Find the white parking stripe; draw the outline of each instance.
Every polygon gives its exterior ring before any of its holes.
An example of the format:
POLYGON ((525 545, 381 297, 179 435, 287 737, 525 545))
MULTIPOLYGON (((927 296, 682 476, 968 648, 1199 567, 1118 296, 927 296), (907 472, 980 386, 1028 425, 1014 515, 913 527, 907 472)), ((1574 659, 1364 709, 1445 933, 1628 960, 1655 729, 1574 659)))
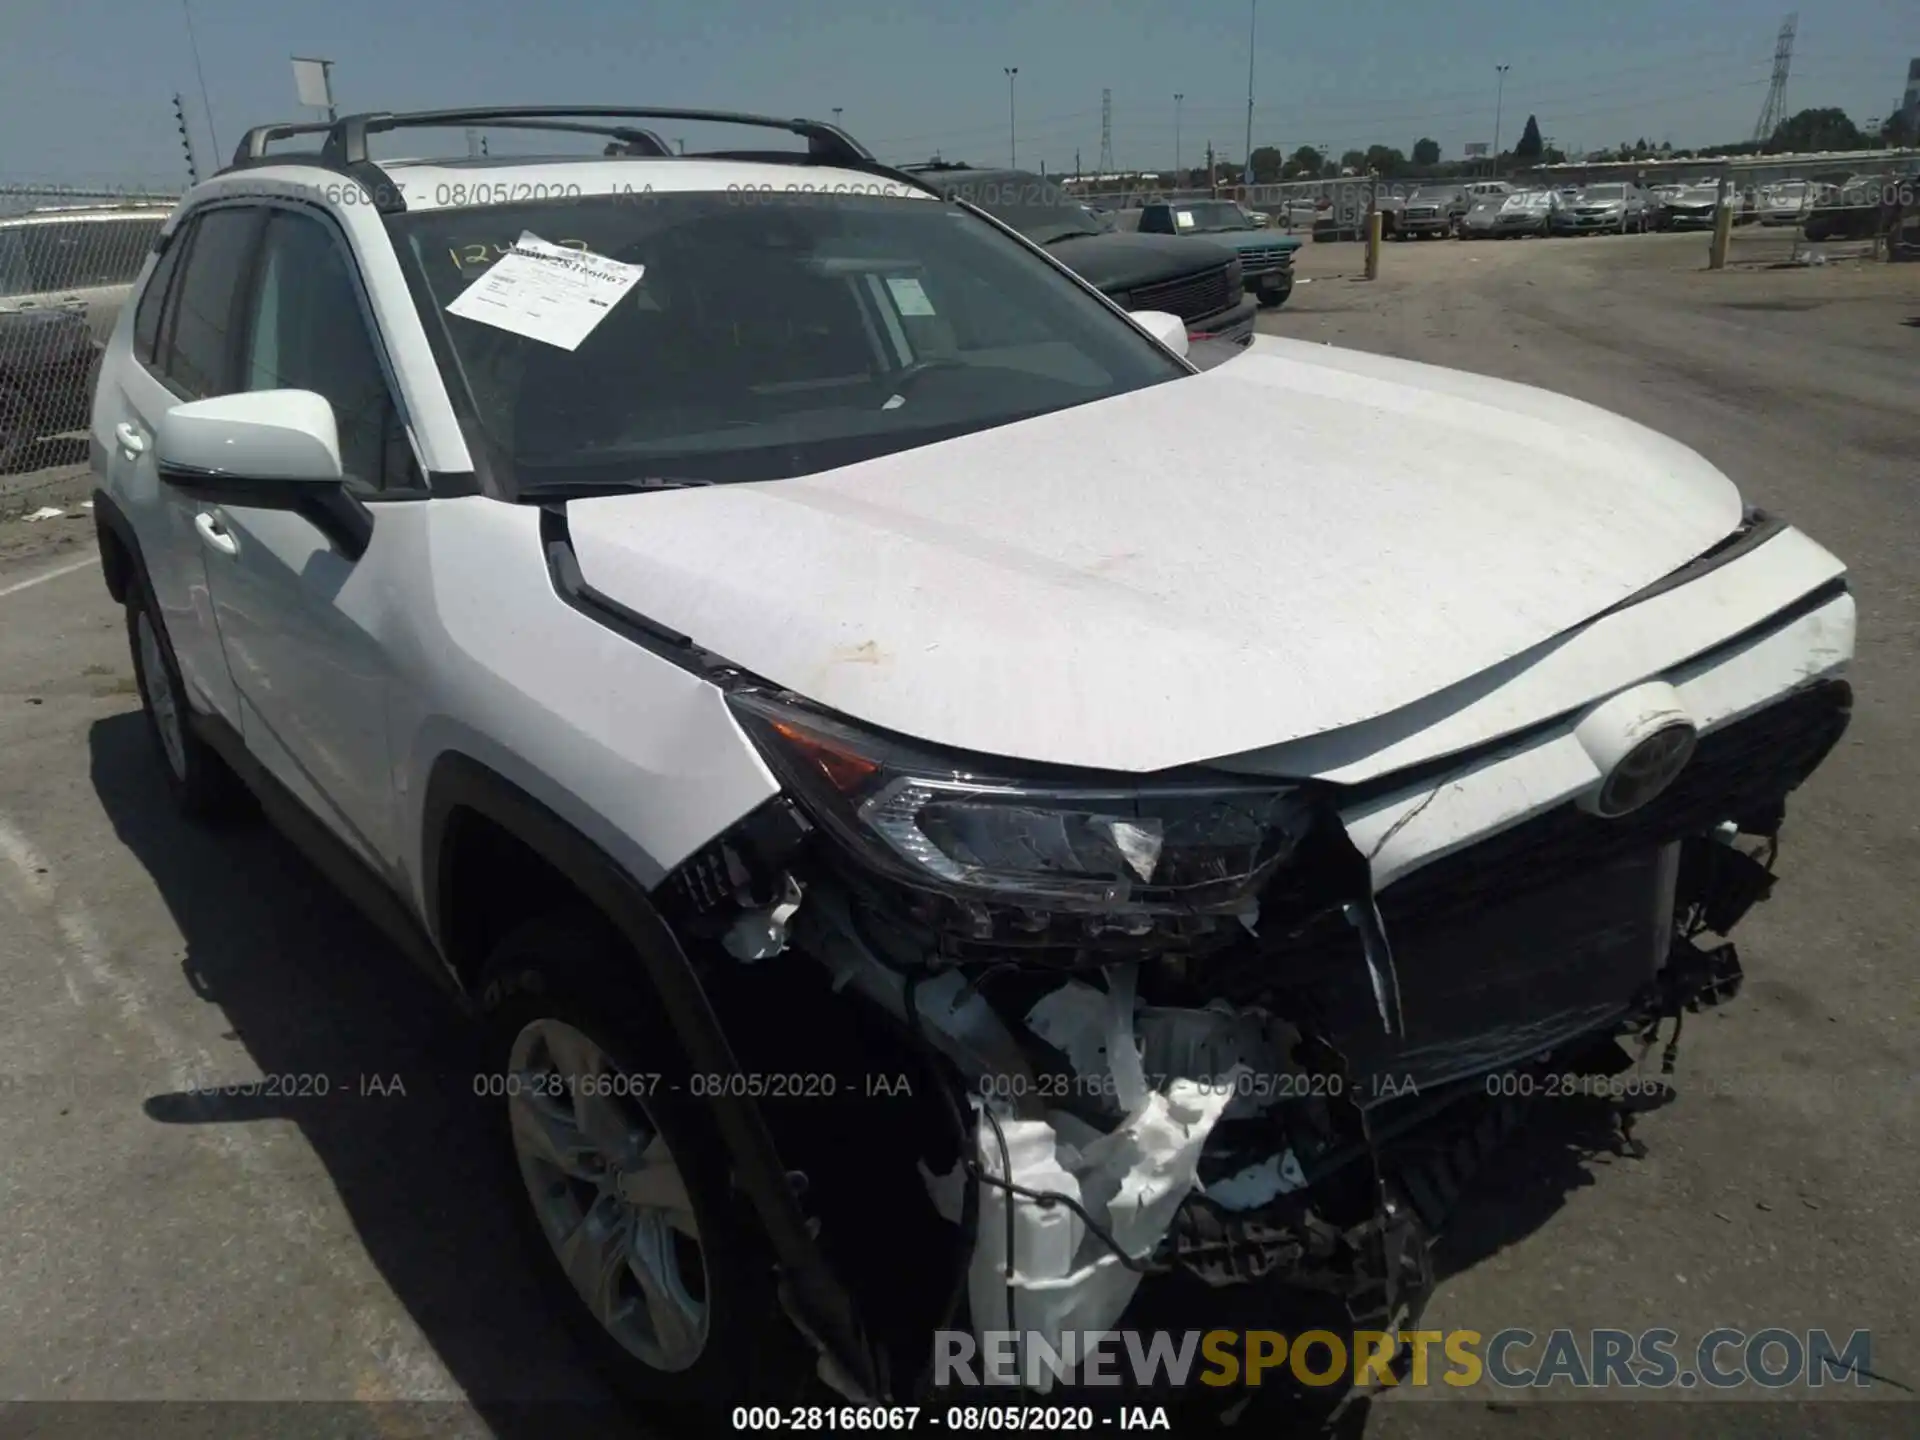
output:
POLYGON ((0 587, 0 599, 97 564, 100 556, 94 554, 83 559, 69 563, 38 575, 0 587))

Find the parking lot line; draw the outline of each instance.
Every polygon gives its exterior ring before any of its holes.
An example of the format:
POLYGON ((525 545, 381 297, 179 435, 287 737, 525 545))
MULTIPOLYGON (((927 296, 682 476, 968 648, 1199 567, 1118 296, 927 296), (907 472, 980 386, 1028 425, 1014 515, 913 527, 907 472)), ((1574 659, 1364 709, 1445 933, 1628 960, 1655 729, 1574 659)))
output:
POLYGON ((97 553, 20 581, 0 587, 0 599, 97 564, 100 558, 97 553))

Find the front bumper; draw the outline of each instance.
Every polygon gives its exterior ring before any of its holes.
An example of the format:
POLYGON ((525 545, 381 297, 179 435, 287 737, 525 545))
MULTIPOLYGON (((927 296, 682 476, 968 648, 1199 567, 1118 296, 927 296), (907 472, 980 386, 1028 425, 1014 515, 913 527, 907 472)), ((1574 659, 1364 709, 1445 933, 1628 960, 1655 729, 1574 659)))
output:
POLYGON ((1289 264, 1274 267, 1251 275, 1244 276, 1243 283, 1245 292, 1254 295, 1282 295, 1290 293, 1294 282, 1293 267, 1289 264))
POLYGON ((1411 235, 1450 233, 1454 226, 1453 216, 1445 215, 1426 217, 1410 217, 1403 214, 1397 222, 1396 228, 1403 233, 1411 235))
POLYGON ((1554 229, 1567 233, 1602 232, 1617 232, 1632 225, 1631 220, 1619 213, 1608 215, 1590 216, 1568 215, 1556 215, 1551 223, 1554 229))
POLYGON ((1189 343, 1220 342, 1241 345, 1251 342, 1254 331, 1254 322, 1258 312, 1258 300, 1244 291, 1244 283, 1242 295, 1235 303, 1220 311, 1188 321, 1189 343))

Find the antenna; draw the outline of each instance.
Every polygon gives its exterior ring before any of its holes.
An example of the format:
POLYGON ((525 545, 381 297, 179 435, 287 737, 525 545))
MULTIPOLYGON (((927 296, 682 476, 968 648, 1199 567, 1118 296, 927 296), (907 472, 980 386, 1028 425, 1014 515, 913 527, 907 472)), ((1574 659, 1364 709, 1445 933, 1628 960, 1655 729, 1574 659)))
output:
POLYGON ((1114 157, 1112 145, 1112 115, 1111 88, 1102 90, 1102 109, 1101 148, 1098 170, 1101 175, 1110 175, 1116 173, 1117 167, 1114 157))
POLYGON ((1797 12, 1787 16, 1778 33, 1770 88, 1752 137, 1755 143, 1764 143, 1771 140, 1775 132, 1786 118, 1786 90, 1797 23, 1797 12))

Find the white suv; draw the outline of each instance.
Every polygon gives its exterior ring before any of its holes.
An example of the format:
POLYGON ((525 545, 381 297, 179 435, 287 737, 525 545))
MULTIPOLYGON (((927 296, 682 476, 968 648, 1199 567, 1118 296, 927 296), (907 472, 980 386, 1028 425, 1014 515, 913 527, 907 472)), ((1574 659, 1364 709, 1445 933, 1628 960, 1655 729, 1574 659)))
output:
POLYGON ((972 1336, 1214 1324, 1221 1305, 1323 1296, 1366 1329, 1415 1315, 1431 1282, 1426 1243, 1532 1068, 1618 1070, 1621 1048, 1738 981, 1727 932, 1772 880, 1756 849, 1847 724, 1855 610, 1840 561, 1792 528, 1744 508, 1731 481, 1683 445, 1571 398, 1439 368, 1276 338, 1203 375, 1182 360, 1179 323, 1124 314, 1014 232, 881 166, 834 126, 692 112, 455 112, 260 129, 179 207, 112 338, 92 417, 101 546, 169 783, 187 811, 218 816, 244 787, 483 1022, 514 1199, 565 1313, 630 1391, 686 1414, 831 1387, 900 1404, 969 1376, 972 1336), (589 130, 619 142, 594 159, 371 162, 368 135, 431 124, 589 130), (807 150, 674 155, 633 122, 659 117, 790 130, 807 150), (1241 459, 1196 465, 1191 436, 1233 433, 1241 459), (265 153, 302 129, 327 133, 318 154, 265 153))

